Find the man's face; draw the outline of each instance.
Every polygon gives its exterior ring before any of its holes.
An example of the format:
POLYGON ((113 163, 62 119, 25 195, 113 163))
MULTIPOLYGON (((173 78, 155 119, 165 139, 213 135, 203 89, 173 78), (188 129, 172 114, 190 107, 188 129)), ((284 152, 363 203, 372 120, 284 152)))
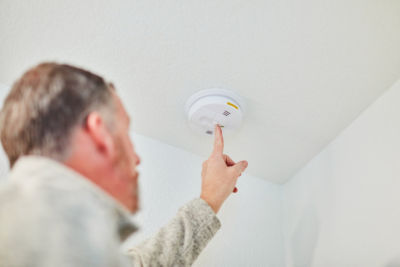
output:
POLYGON ((118 96, 114 95, 117 108, 116 114, 114 138, 115 150, 115 154, 113 165, 114 165, 117 178, 116 185, 118 189, 117 196, 118 200, 133 213, 137 211, 139 207, 138 186, 138 177, 139 175, 136 168, 140 163, 140 159, 134 150, 133 144, 130 139, 129 133, 130 119, 118 96))

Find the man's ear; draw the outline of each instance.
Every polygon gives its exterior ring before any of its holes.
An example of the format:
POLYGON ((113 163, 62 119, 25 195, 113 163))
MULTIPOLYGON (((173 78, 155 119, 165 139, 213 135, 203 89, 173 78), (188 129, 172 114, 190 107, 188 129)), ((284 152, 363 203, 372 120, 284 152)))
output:
POLYGON ((85 131, 86 131, 98 150, 102 153, 106 153, 107 155, 112 157, 115 151, 114 142, 111 134, 104 120, 99 113, 95 112, 91 112, 87 117, 85 123, 85 131))

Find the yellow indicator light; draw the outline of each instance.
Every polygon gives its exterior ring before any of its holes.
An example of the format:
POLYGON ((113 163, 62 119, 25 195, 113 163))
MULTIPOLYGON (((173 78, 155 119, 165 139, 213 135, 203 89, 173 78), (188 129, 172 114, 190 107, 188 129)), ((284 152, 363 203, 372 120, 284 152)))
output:
POLYGON ((235 105, 230 102, 227 102, 227 104, 233 107, 238 110, 239 108, 235 105))

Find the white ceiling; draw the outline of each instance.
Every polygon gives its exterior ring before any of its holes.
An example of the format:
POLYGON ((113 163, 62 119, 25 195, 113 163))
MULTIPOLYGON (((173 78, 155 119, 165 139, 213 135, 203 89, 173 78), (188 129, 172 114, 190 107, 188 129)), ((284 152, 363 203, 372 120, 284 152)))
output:
POLYGON ((184 116, 184 104, 187 98, 196 91, 211 87, 220 87, 235 91, 246 99, 247 111, 243 128, 234 136, 225 138, 226 151, 235 160, 248 159, 249 165, 248 172, 273 182, 283 183, 319 152, 369 105, 400 77, 400 1, 375 0, 268 0, 264 1, 236 0, 114 1, 25 1, 1 0, 0 5, 0 83, 10 84, 27 68, 44 60, 55 60, 79 65, 101 74, 115 83, 132 117, 134 131, 201 155, 207 156, 211 150, 212 138, 191 133, 184 116))

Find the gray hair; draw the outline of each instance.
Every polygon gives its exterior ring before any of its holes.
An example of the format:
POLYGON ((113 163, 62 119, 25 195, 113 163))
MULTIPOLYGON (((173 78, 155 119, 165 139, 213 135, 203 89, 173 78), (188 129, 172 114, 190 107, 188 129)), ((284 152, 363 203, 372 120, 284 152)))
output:
POLYGON ((50 157, 61 161, 67 156, 71 132, 74 127, 83 126, 89 113, 95 110, 99 112, 106 121, 107 126, 111 127, 112 120, 110 115, 114 115, 115 105, 111 89, 113 86, 106 83, 103 78, 88 71, 68 65, 53 63, 42 63, 26 72, 20 79, 16 81, 8 95, 0 112, 0 136, 2 144, 12 167, 19 157, 25 155, 38 155, 50 157))

